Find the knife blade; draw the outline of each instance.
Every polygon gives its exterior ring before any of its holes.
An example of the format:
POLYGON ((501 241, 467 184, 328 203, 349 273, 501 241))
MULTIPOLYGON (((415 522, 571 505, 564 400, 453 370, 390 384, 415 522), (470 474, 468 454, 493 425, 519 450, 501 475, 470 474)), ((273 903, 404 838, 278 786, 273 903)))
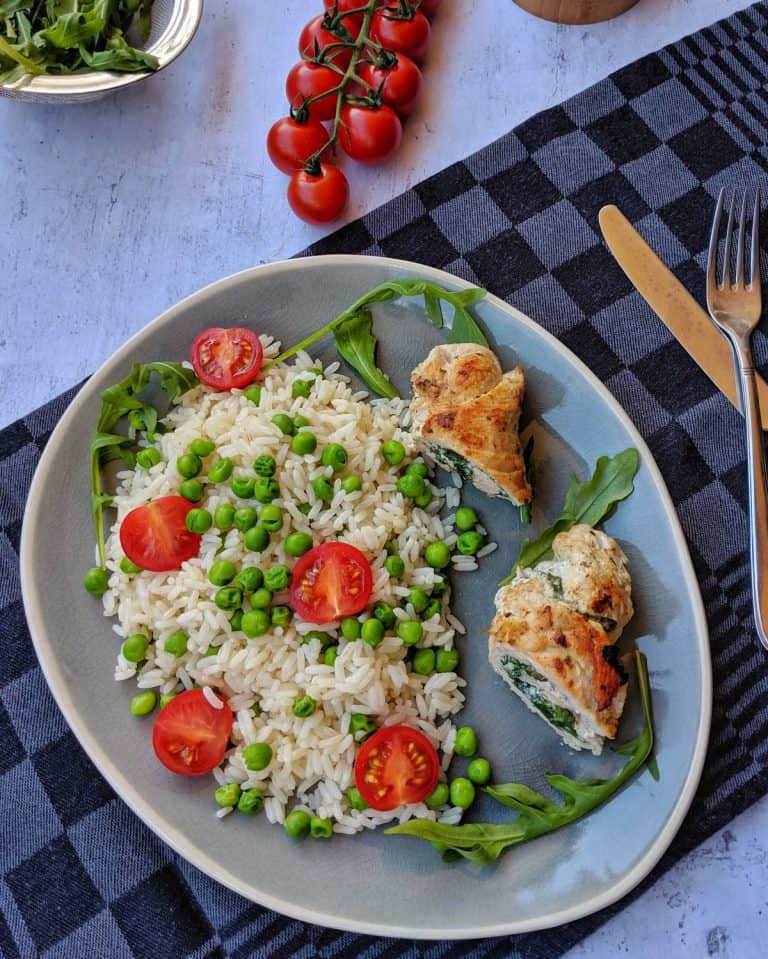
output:
MULTIPOLYGON (((606 244, 621 268, 641 295, 695 362, 736 408, 740 410, 732 352, 729 343, 704 310, 650 247, 616 206, 603 206, 599 213, 599 222, 606 244)), ((763 429, 768 429, 768 384, 758 373, 757 380, 763 429)))

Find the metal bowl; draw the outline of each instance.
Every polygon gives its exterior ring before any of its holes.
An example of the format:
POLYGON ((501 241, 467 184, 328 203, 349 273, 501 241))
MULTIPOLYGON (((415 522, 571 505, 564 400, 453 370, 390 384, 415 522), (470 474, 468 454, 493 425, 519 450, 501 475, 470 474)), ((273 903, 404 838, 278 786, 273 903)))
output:
POLYGON ((201 18, 203 0, 154 0, 152 30, 145 44, 139 44, 129 35, 129 41, 151 53, 158 59, 158 70, 133 73, 121 73, 109 71, 92 71, 63 76, 35 76, 30 79, 23 79, 12 84, 0 84, 0 95, 16 99, 52 103, 69 103, 95 100, 141 81, 166 67, 181 54, 193 38, 201 18))

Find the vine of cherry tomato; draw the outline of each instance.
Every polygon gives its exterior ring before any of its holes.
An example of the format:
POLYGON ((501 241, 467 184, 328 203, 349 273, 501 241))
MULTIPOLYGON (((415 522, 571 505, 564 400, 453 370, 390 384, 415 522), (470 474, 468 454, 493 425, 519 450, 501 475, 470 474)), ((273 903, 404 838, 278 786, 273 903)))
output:
POLYGON ((267 150, 272 163, 290 178, 287 194, 290 209, 305 222, 318 225, 330 223, 341 215, 350 196, 346 175, 334 164, 340 152, 363 164, 385 163, 398 149, 402 139, 402 122, 415 111, 424 80, 418 65, 427 53, 431 32, 430 21, 442 0, 322 0, 324 11, 311 19, 301 31, 298 47, 301 58, 290 70, 285 85, 290 114, 276 121, 267 135, 267 150))

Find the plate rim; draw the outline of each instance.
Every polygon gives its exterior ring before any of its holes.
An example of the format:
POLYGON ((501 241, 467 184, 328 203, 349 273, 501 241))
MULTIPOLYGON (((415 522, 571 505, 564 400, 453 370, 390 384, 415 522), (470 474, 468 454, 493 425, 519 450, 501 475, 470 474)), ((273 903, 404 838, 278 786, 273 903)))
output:
MULTIPOLYGON (((37 479, 45 474, 67 434, 69 422, 92 397, 92 382, 106 367, 124 361, 148 332, 170 323, 177 314, 217 291, 257 274, 295 270, 320 264, 347 266, 372 263, 390 269, 417 270, 436 282, 454 284, 466 290, 475 284, 437 268, 402 259, 354 254, 327 254, 286 259, 253 266, 214 281, 183 298, 140 329, 102 363, 66 409, 46 444, 32 479, 23 517, 20 545, 20 574, 24 611, 38 662, 59 709, 90 759, 121 800, 167 845, 202 872, 250 901, 302 922, 368 935, 425 940, 444 940, 447 930, 435 927, 413 927, 336 917, 265 892, 238 878, 205 851, 188 848, 188 839, 180 828, 156 814, 141 792, 123 774, 117 765, 81 725, 77 705, 67 692, 64 677, 38 609, 39 591, 32 567, 32 541, 42 514, 43 483, 37 479)), ((702 774, 710 728, 712 705, 712 672, 708 629, 701 593, 677 513, 664 480, 649 447, 623 407, 585 363, 552 334, 516 308, 489 292, 484 299, 540 335, 587 379, 629 432, 662 502, 684 570, 684 582, 691 600, 699 658, 701 697, 697 734, 692 759, 682 788, 664 824, 646 852, 615 886, 582 902, 539 917, 449 930, 451 939, 487 938, 536 931, 582 919, 618 901, 643 881, 668 849, 692 802, 702 774)))

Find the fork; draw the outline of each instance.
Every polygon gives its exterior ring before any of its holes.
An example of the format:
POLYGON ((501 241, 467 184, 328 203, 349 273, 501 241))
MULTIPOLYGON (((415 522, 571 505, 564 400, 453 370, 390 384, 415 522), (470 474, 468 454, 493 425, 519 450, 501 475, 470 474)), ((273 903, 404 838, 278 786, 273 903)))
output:
POLYGON ((724 204, 724 191, 720 191, 714 216, 709 248, 706 283, 707 305, 711 317, 730 342, 736 365, 740 400, 746 426, 750 533, 751 577, 754 618, 758 635, 763 646, 768 650, 768 471, 754 367, 750 343, 752 334, 762 315, 758 235, 759 230, 760 196, 758 190, 755 196, 750 245, 750 282, 745 284, 744 265, 747 237, 747 196, 743 195, 736 239, 735 276, 731 277, 730 262, 737 201, 734 193, 727 221, 722 281, 717 280, 717 262, 720 228, 724 204))

